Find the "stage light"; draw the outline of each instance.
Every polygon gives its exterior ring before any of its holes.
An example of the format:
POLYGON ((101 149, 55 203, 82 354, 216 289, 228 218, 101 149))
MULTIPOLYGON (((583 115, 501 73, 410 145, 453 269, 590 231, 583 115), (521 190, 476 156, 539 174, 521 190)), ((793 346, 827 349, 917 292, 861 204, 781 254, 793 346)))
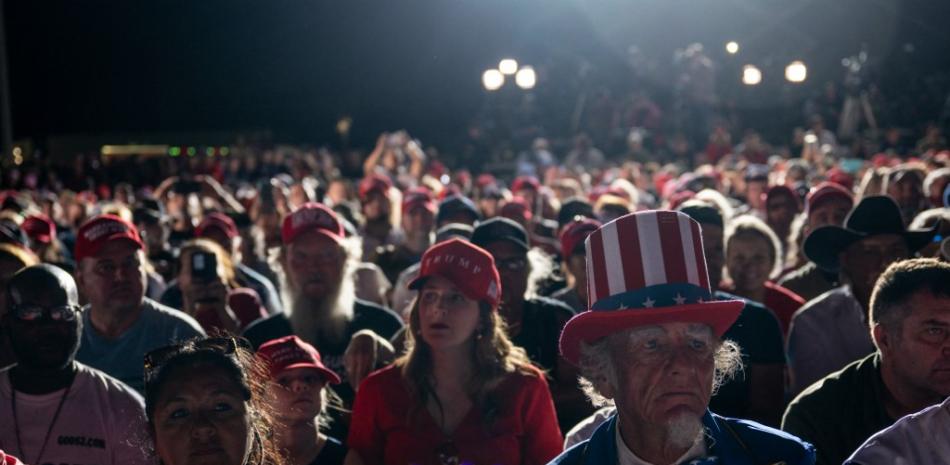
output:
POLYGON ((520 69, 517 73, 515 77, 516 84, 521 88, 526 90, 530 90, 535 86, 537 77, 533 67, 527 66, 520 69))
POLYGON ((228 156, 230 153, 230 148, 226 146, 225 147, 221 147, 220 152, 221 156, 228 156))
POLYGON ((788 81, 794 83, 800 83, 806 80, 807 76, 807 66, 801 61, 796 60, 790 63, 785 70, 785 76, 788 81))
POLYGON ((751 86, 757 85, 761 82, 762 78, 762 74, 760 70, 753 65, 747 65, 743 67, 742 80, 743 84, 751 86))
POLYGON ((485 89, 489 91, 493 91, 497 90, 503 86, 504 82, 504 76, 499 70, 495 69, 489 69, 484 72, 482 76, 482 82, 485 89))
POLYGON ((730 54, 734 54, 738 53, 739 49, 739 45, 738 43, 734 41, 729 41, 725 46, 726 51, 730 54))
POLYGON ((186 152, 189 157, 193 157, 196 155, 197 151, 195 147, 187 147, 186 152))
POLYGON ((214 147, 207 147, 205 150, 206 156, 208 156, 210 157, 215 155, 215 151, 214 147))
POLYGON ((176 146, 173 146, 168 149, 168 155, 174 157, 180 156, 181 154, 181 148, 176 146))
POLYGON ((518 64, 516 60, 509 58, 505 58, 507 59, 502 59, 499 63, 498 70, 503 74, 507 75, 511 75, 515 74, 518 70, 518 64))

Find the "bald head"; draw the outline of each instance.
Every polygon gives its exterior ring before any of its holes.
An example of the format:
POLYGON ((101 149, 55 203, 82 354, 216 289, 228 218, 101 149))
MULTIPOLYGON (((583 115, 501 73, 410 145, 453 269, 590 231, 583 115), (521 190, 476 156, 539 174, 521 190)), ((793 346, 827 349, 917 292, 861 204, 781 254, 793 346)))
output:
POLYGON ((20 303, 25 299, 31 300, 35 297, 43 296, 60 305, 79 305, 79 301, 76 283, 70 274, 58 267, 47 264, 40 264, 24 268, 15 274, 8 283, 8 295, 14 304, 20 303))

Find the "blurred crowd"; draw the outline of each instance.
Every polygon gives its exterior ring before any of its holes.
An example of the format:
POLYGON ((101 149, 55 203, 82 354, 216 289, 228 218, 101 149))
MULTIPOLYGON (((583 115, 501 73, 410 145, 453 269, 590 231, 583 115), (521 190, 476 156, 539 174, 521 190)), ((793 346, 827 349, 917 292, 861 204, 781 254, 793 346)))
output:
MULTIPOLYGON (((888 130, 871 146, 859 141, 844 146, 820 114, 811 115, 792 141, 777 149, 752 130, 738 133, 724 122, 712 122, 700 149, 695 134, 674 134, 660 142, 649 100, 637 100, 636 110, 625 113, 624 149, 608 156, 592 135, 580 132, 563 151, 536 137, 506 166, 478 159, 480 151, 450 161, 403 130, 381 134, 369 154, 287 146, 263 150, 236 146, 227 156, 127 157, 78 156, 68 167, 37 156, 5 172, 0 200, 0 368, 0 432, 0 449, 27 463, 345 463, 547 463, 574 444, 597 444, 597 428, 637 410, 617 392, 613 403, 591 402, 608 392, 592 378, 590 362, 566 357, 563 328, 623 285, 636 287, 614 268, 639 260, 628 244, 667 264, 699 251, 690 269, 704 277, 709 299, 742 302, 742 311, 714 337, 734 343, 740 370, 719 381, 707 405, 717 415, 753 420, 801 439, 802 463, 841 464, 873 434, 950 395, 950 281, 945 280, 950 256, 950 152, 941 127, 933 124, 915 136, 888 130), (697 224, 695 242, 683 247, 642 228, 649 212, 676 212, 680 226, 697 224), (590 255, 607 240, 619 241, 619 256, 590 255), (921 323, 910 307, 933 310, 921 323)), ((685 447, 669 459, 703 457, 689 437, 685 447)))

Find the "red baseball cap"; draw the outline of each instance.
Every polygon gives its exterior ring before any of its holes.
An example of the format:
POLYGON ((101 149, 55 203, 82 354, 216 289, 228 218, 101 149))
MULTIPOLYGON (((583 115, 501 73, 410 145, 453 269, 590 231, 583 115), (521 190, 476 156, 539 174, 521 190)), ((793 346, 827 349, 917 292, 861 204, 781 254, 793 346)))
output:
POLYGON ((403 213, 407 213, 420 206, 425 208, 429 211, 434 214, 437 209, 432 192, 425 188, 417 187, 409 190, 403 195, 402 208, 403 213))
POLYGON ((388 190, 392 187, 392 183, 389 178, 378 174, 373 174, 373 175, 363 178, 359 185, 359 196, 361 200, 365 200, 372 192, 379 192, 388 198, 388 190))
POLYGON ((21 227, 26 233, 28 237, 34 241, 44 244, 49 244, 56 236, 56 226, 48 217, 40 215, 34 215, 26 218, 22 223, 21 227))
POLYGON ((517 221, 531 221, 533 214, 526 200, 523 197, 517 196, 510 201, 503 205, 499 213, 502 216, 517 221))
POLYGON ((224 232, 228 238, 232 239, 240 235, 235 222, 228 216, 224 214, 216 212, 214 212, 205 216, 203 220, 200 222, 195 231, 196 237, 205 237, 205 233, 212 228, 216 228, 224 232))
POLYGON ((76 238, 74 258, 78 264, 83 258, 96 255, 105 244, 114 241, 126 241, 136 245, 140 250, 145 248, 138 231, 134 225, 114 215, 100 215, 89 220, 80 227, 76 238))
POLYGON ((512 192, 516 193, 524 189, 532 189, 536 191, 540 189, 540 182, 536 177, 532 176, 519 176, 512 182, 511 189, 512 192))
POLYGON ((494 309, 501 303, 501 286, 500 277, 491 254, 484 249, 464 240, 454 238, 432 246, 425 252, 421 260, 420 275, 408 284, 409 289, 416 290, 420 289, 429 277, 438 275, 449 280, 468 297, 475 300, 488 302, 494 309))
POLYGON ((562 258, 566 259, 571 256, 578 244, 583 243, 590 234, 598 229, 602 226, 602 222, 587 218, 575 220, 565 226, 560 235, 560 239, 562 258))
POLYGON ((289 244, 301 234, 312 230, 328 237, 338 243, 345 238, 344 228, 334 211, 322 204, 314 202, 308 202, 285 217, 283 221, 281 235, 283 244, 289 244))
POLYGON ((329 384, 340 384, 342 378, 323 364, 319 352, 311 345, 296 336, 292 335, 269 341, 260 346, 257 351, 258 358, 263 361, 268 368, 270 377, 274 378, 285 371, 302 368, 311 368, 317 370, 329 384))
POLYGON ((823 182, 811 190, 806 197, 805 206, 806 212, 810 212, 818 205, 834 198, 839 198, 847 201, 852 207, 854 203, 854 198, 851 192, 839 184, 831 182, 823 182))

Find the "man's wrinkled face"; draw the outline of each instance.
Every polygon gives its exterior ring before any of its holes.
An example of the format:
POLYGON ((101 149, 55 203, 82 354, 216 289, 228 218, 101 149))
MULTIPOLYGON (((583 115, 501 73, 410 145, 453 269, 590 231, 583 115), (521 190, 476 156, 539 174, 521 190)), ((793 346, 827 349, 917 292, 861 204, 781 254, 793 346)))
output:
POLYGON ((891 338, 892 343, 882 348, 882 356, 891 360, 897 375, 922 397, 944 398, 950 395, 950 295, 935 295, 928 290, 920 290, 912 295, 905 304, 911 311, 901 324, 896 338, 891 338))
POLYGON ((682 418, 699 419, 704 415, 712 394, 715 361, 714 355, 718 342, 708 325, 695 323, 668 323, 639 328, 629 333, 629 337, 612 341, 611 353, 618 368, 618 391, 614 396, 618 409, 622 411, 625 417, 634 421, 641 427, 665 428, 682 418))
POLYGON ((104 245, 94 257, 83 258, 77 282, 93 309, 104 309, 108 311, 129 311, 140 306, 145 295, 146 284, 145 261, 144 252, 135 245, 126 241, 113 241, 104 245))
POLYGON ((300 234, 292 243, 285 246, 284 267, 291 290, 295 293, 302 294, 311 299, 319 301, 332 295, 338 290, 342 282, 346 260, 346 255, 341 245, 325 235, 312 231, 300 234))

